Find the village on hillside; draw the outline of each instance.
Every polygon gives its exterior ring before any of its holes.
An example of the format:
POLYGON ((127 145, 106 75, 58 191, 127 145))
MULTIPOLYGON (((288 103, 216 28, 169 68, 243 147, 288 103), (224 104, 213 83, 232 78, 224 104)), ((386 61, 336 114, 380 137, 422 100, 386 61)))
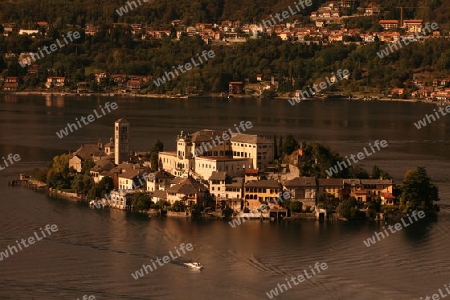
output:
MULTIPOLYGON (((316 11, 310 12, 310 24, 303 24, 298 20, 291 22, 278 22, 268 26, 264 22, 256 23, 244 23, 238 20, 225 20, 218 23, 198 23, 193 26, 182 24, 180 20, 173 20, 170 24, 166 24, 166 29, 154 28, 145 24, 112 23, 105 28, 91 23, 83 24, 66 24, 68 29, 81 31, 84 35, 93 37, 105 30, 110 34, 116 31, 127 33, 134 39, 144 41, 158 40, 168 38, 179 41, 182 37, 201 38, 207 46, 230 46, 267 36, 277 36, 284 42, 324 45, 336 43, 364 45, 377 41, 394 44, 410 35, 419 33, 418 41, 423 42, 429 39, 449 38, 441 29, 433 30, 429 34, 421 35, 427 23, 424 19, 403 19, 403 6, 400 20, 378 20, 376 31, 365 31, 360 28, 351 28, 346 24, 346 20, 359 17, 375 17, 380 14, 380 8, 376 5, 355 8, 357 1, 348 1, 329 1, 316 11)), ((155 76, 117 73, 111 73, 107 71, 96 71, 89 81, 69 82, 69 76, 53 76, 51 70, 43 70, 38 60, 27 67, 25 76, 6 76, 0 79, 0 85, 3 91, 10 92, 26 90, 31 91, 30 86, 23 87, 24 82, 28 82, 34 77, 41 78, 44 73, 48 75, 44 84, 39 91, 46 92, 73 93, 79 95, 87 95, 91 93, 118 94, 147 94, 155 76)), ((395 98, 405 97, 407 93, 410 98, 444 101, 450 101, 450 78, 430 77, 414 74, 414 79, 405 85, 414 87, 410 93, 403 87, 391 88, 385 95, 395 98)), ((231 95, 248 94, 257 95, 277 93, 279 84, 274 78, 263 78, 262 74, 258 74, 256 83, 245 81, 230 81, 228 90, 222 92, 231 95)), ((33 28, 21 28, 15 23, 3 23, 3 36, 8 37, 14 35, 22 35, 37 39, 47 38, 52 28, 46 20, 36 21, 33 28)), ((34 53, 9 51, 4 53, 5 62, 16 60, 20 62, 32 61, 34 53)), ((185 92, 189 95, 197 95, 203 92, 191 86, 185 92)))

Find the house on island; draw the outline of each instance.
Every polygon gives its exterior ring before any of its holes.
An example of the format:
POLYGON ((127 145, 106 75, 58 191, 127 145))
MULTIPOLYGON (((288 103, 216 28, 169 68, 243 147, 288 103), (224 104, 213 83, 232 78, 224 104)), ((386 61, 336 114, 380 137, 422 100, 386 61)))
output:
POLYGON ((263 205, 278 203, 278 196, 282 189, 282 185, 278 181, 272 180, 262 180, 258 181, 250 181, 244 184, 244 191, 245 207, 252 211, 256 209, 260 209, 262 204, 263 205))
POLYGON ((226 192, 226 187, 225 189, 227 177, 227 173, 222 171, 213 171, 211 175, 208 180, 210 193, 213 197, 220 198, 225 198, 226 192))
POLYGON ((51 76, 53 77, 48 77, 46 82, 45 85, 47 89, 49 89, 55 87, 64 87, 65 83, 65 77, 57 76, 51 76))
POLYGON ((172 205, 175 201, 179 201, 186 207, 197 204, 198 202, 203 200, 208 191, 208 189, 204 186, 191 177, 187 177, 189 178, 184 178, 181 182, 172 186, 167 189, 167 201, 172 205))
POLYGON ((382 193, 391 193, 392 195, 394 183, 393 185, 393 180, 389 179, 361 179, 361 183, 363 187, 367 192, 368 201, 369 200, 374 200, 380 197, 382 193))
POLYGON ((291 201, 300 201, 303 205, 303 209, 305 209, 309 206, 310 207, 315 207, 316 203, 317 188, 317 182, 315 177, 298 177, 291 180, 287 180, 284 184, 284 186, 289 193, 291 201))
POLYGON ((153 172, 153 176, 147 176, 146 179, 146 188, 148 192, 153 192, 161 190, 164 191, 170 186, 170 182, 174 179, 173 175, 165 171, 158 171, 154 173, 153 172))
POLYGON ((244 83, 242 82, 229 82, 229 94, 242 94, 244 90, 244 83))
POLYGON ((317 196, 323 195, 325 196, 329 194, 333 195, 336 198, 341 198, 343 194, 344 182, 342 178, 322 178, 318 179, 318 191, 317 196))
POLYGON ((392 193, 386 192, 382 192, 380 196, 381 200, 381 205, 395 205, 395 202, 396 198, 392 193))
POLYGON ((96 184, 100 182, 101 181, 103 177, 108 176, 109 178, 110 172, 108 172, 115 168, 115 165, 110 156, 109 155, 107 156, 97 161, 96 161, 94 166, 90 170, 90 174, 96 184))
POLYGON ((15 91, 18 89, 19 85, 19 78, 17 77, 7 77, 3 85, 3 90, 8 91, 15 91))
POLYGON ((104 151, 101 143, 96 144, 84 144, 77 150, 71 154, 71 158, 69 160, 69 168, 73 168, 79 173, 81 172, 83 164, 88 160, 93 160, 91 161, 96 162, 101 159, 109 157, 104 151))

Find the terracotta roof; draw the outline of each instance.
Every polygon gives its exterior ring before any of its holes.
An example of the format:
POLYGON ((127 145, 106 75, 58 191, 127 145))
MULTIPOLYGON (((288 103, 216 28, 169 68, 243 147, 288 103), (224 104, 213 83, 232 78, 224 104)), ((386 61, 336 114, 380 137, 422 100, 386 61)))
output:
POLYGON ((319 179, 318 180, 318 185, 321 186, 343 186, 343 179, 341 178, 321 178, 319 179))
POLYGON ((192 178, 189 178, 191 177, 183 179, 180 183, 175 185, 171 187, 167 190, 169 193, 175 193, 188 195, 189 194, 196 194, 200 192, 205 192, 207 189, 202 185, 192 178))
POLYGON ((170 184, 174 185, 178 184, 184 180, 185 178, 180 177, 177 177, 173 178, 170 182, 170 184))
POLYGON ((302 187, 304 186, 315 187, 317 186, 316 179, 315 177, 300 177, 302 178, 297 177, 295 179, 289 180, 285 182, 284 186, 289 187, 302 187))
POLYGON ((173 179, 175 176, 165 171, 158 171, 154 173, 155 179, 173 179))
POLYGON ((381 180, 383 179, 362 179, 361 182, 363 184, 391 184, 393 183, 392 180, 387 179, 381 180))
POLYGON ((107 159, 101 159, 95 163, 95 165, 92 169, 91 167, 91 171, 97 172, 108 171, 114 168, 115 166, 115 165, 111 160, 107 159))
POLYGON ((403 20, 404 23, 423 23, 423 20, 403 20))
POLYGON ((225 185, 226 187, 241 188, 243 187, 244 179, 245 178, 240 177, 237 177, 233 178, 231 183, 225 185))
POLYGON ((93 157, 103 157, 107 156, 105 152, 103 150, 99 149, 98 144, 83 144, 74 154, 85 160, 91 159, 93 157))
POLYGON ((238 134, 230 139, 232 140, 230 141, 235 142, 248 143, 252 144, 263 143, 273 143, 273 139, 267 139, 264 137, 259 136, 255 135, 245 134, 238 134))
POLYGON ((281 188, 282 186, 280 183, 274 180, 258 180, 260 181, 252 180, 254 181, 250 181, 245 184, 245 187, 255 187, 272 188, 281 188))
POLYGON ((380 193, 382 194, 380 195, 386 199, 393 199, 397 198, 395 197, 390 193, 386 192, 382 192, 384 193, 380 193))
POLYGON ((157 190, 152 193, 152 197, 155 197, 161 199, 167 199, 167 192, 162 190, 157 190))
POLYGON ((343 180, 344 184, 353 185, 359 185, 361 184, 361 180, 359 179, 345 179, 343 180))
POLYGON ((206 142, 210 142, 218 136, 220 136, 221 137, 225 131, 214 130, 206 129, 202 129, 204 130, 197 131, 191 134, 191 142, 196 143, 206 142))
POLYGON ((225 180, 226 178, 226 172, 214 171, 213 171, 209 179, 210 180, 225 180))
POLYGON ((259 174, 259 170, 257 169, 246 169, 245 171, 245 175, 257 175, 259 174))
POLYGON ((125 172, 118 175, 119 178, 133 179, 139 175, 140 175, 140 174, 139 170, 134 169, 136 170, 128 170, 125 172))
POLYGON ((380 20, 379 23, 382 24, 388 24, 397 23, 397 25, 399 21, 397 20, 380 20))

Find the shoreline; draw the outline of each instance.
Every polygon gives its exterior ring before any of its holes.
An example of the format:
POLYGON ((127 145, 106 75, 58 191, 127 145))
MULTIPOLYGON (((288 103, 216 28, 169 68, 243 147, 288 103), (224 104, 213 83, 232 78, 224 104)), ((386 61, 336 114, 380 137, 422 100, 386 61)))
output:
MULTIPOLYGON (((251 95, 242 94, 230 95, 231 97, 226 97, 218 93, 209 93, 202 95, 186 95, 182 96, 178 95, 175 96, 167 94, 145 94, 123 93, 77 93, 69 92, 47 91, 0 91, 0 95, 29 96, 47 96, 62 97, 66 96, 73 97, 90 97, 94 96, 101 97, 117 97, 163 99, 175 99, 179 100, 184 99, 191 100, 189 99, 212 98, 220 98, 229 100, 236 99, 266 99, 281 100, 288 101, 294 97, 284 95, 271 98, 256 97, 251 95)), ((352 97, 341 97, 333 98, 331 95, 327 98, 309 98, 303 99, 300 101, 319 101, 336 100, 359 101, 366 101, 373 102, 378 101, 383 102, 399 102, 422 103, 434 104, 438 105, 442 103, 448 103, 448 102, 428 100, 429 99, 412 99, 390 98, 385 97, 381 98, 371 95, 353 94, 352 97)))
MULTIPOLYGON (((20 180, 23 184, 18 185, 34 191, 44 193, 49 197, 68 201, 76 203, 84 203, 90 206, 90 201, 104 201, 104 198, 99 200, 89 200, 84 196, 80 196, 75 193, 61 191, 48 187, 46 183, 32 179, 20 180)), ((382 218, 349 221, 343 217, 338 217, 326 218, 321 222, 343 222, 352 222, 356 221, 373 222, 396 221, 407 216, 407 213, 399 212, 393 212, 389 213, 384 213, 382 218)), ((132 212, 146 215, 150 218, 157 217, 184 218, 192 218, 192 213, 187 211, 181 212, 168 211, 164 214, 162 214, 161 209, 149 209, 146 211, 132 211, 132 212)), ((305 217, 298 213, 291 213, 291 216, 275 221, 278 222, 294 222, 294 223, 302 221, 321 221, 320 219, 305 217)), ((261 217, 245 217, 239 212, 235 217, 233 214, 229 220, 245 218, 248 220, 261 221, 261 217)), ((426 219, 437 220, 439 210, 426 211, 426 219)), ((229 221, 221 217, 213 216, 203 215, 196 217, 206 220, 214 220, 229 221)), ((107 209, 115 209, 127 212, 129 212, 129 210, 117 207, 108 203, 107 209)), ((272 222, 270 216, 262 219, 272 222)))

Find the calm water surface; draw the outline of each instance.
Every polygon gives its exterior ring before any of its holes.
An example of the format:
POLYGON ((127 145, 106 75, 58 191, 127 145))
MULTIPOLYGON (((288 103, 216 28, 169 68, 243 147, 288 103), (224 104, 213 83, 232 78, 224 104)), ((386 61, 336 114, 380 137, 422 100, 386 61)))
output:
POLYGON ((450 118, 444 118, 419 130, 412 125, 435 107, 426 104, 335 101, 327 104, 322 102, 302 102, 293 107, 284 101, 247 100, 235 99, 229 102, 205 100, 128 99, 124 98, 29 97, 1 96, 0 101, 0 155, 19 153, 22 161, 0 172, 2 209, 0 213, 0 252, 21 238, 27 238, 47 224, 57 224, 59 231, 0 262, 0 299, 76 299, 91 294, 99 299, 269 299, 265 293, 292 276, 297 276, 317 262, 327 262, 329 269, 281 294, 275 299, 418 299, 435 293, 449 283, 450 268, 447 253, 450 246, 448 231, 450 224, 450 188, 448 176, 450 157, 448 134, 450 129, 450 118), (192 132, 203 128, 226 129, 243 120, 252 122, 254 126, 249 133, 270 135, 292 134, 299 140, 324 142, 344 155, 355 154, 370 142, 385 139, 389 146, 362 161, 361 166, 370 170, 375 163, 400 180, 407 169, 420 165, 426 167, 435 184, 440 187, 443 208, 438 220, 416 223, 367 248, 362 242, 381 229, 379 224, 361 223, 347 223, 320 224, 314 221, 286 224, 253 221, 232 229, 227 223, 178 219, 149 219, 114 210, 93 210, 67 201, 51 199, 44 195, 20 188, 7 188, 7 181, 37 166, 46 166, 53 156, 75 150, 81 144, 108 140, 113 134, 113 121, 123 116, 132 123, 131 144, 134 150, 148 150, 158 138, 162 140, 166 149, 173 149, 178 131, 192 132), (87 115, 105 101, 116 101, 120 108, 60 140, 55 133, 77 118, 87 115), (137 280, 130 274, 157 257, 166 255, 182 243, 192 243, 195 250, 137 280), (192 260, 201 262, 206 268, 201 272, 192 271, 181 264, 192 260))

